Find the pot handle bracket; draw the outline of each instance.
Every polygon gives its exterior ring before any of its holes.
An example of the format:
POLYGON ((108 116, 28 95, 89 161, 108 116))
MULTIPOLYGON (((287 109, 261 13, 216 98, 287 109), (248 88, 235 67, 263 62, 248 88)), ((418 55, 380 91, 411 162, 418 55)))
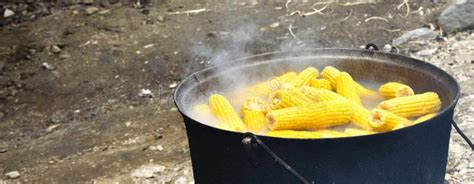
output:
POLYGON ((308 182, 310 181, 303 177, 300 173, 295 170, 274 152, 260 139, 255 134, 248 132, 244 134, 244 136, 241 142, 245 145, 251 145, 254 143, 258 144, 258 146, 262 147, 263 150, 267 153, 278 163, 285 169, 298 179, 301 183, 306 184, 314 184, 314 181, 308 182))
POLYGON ((451 120, 451 123, 452 125, 458 133, 465 141, 471 149, 472 150, 474 151, 474 146, 470 139, 469 140, 468 136, 466 136, 462 130, 458 127, 457 123, 453 120, 451 120))

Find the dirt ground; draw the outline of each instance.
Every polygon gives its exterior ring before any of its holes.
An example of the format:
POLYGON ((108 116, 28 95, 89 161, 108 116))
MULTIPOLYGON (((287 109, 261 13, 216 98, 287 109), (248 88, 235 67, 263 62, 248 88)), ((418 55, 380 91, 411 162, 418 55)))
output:
MULTIPOLYGON (((370 42, 383 46, 406 31, 436 23, 435 18, 447 4, 424 1, 410 4, 411 13, 406 17, 404 7, 398 9, 399 2, 390 2, 344 6, 344 4, 330 4, 320 13, 304 16, 289 14, 297 10, 312 12, 311 3, 297 2, 289 4, 287 9, 284 1, 262 1, 234 1, 226 3, 210 0, 188 1, 163 1, 150 4, 148 11, 116 5, 98 10, 88 16, 83 5, 55 9, 51 15, 42 17, 34 21, 0 27, 0 182, 76 183, 85 182, 110 183, 114 182, 127 183, 133 182, 184 183, 193 182, 189 151, 183 122, 172 101, 173 88, 175 84, 193 72, 211 65, 247 55, 278 50, 317 47, 359 47, 370 42), (165 166, 164 170, 150 179, 132 176, 138 168, 165 166), (7 179, 5 173, 18 170, 21 176, 14 180, 7 179), (142 89, 148 89, 153 93, 153 97, 139 95, 142 89), (203 9, 207 10, 199 13, 182 13, 182 11, 203 9), (295 35, 290 35, 289 26, 295 35)), ((472 63, 466 75, 472 78, 472 63)), ((473 108, 468 104, 460 107, 464 109, 473 108)), ((424 48, 438 43, 434 42, 420 47, 424 48)), ((472 95, 472 87, 465 94, 472 95)), ((322 8, 325 4, 316 6, 322 8)))

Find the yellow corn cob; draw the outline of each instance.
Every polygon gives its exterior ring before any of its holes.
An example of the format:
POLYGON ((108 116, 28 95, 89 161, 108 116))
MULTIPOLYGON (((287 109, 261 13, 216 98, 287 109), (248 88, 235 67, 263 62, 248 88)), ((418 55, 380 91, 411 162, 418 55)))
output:
POLYGON ((208 105, 206 104, 198 104, 193 107, 193 113, 199 117, 208 117, 212 115, 212 114, 208 105))
POLYGON ((239 131, 243 131, 245 130, 245 126, 242 120, 234 109, 230 103, 224 96, 218 94, 214 94, 209 97, 209 105, 210 109, 213 114, 221 123, 225 123, 229 125, 233 130, 239 131))
POLYGON ((413 120, 413 124, 417 124, 428 120, 436 116, 438 114, 436 113, 431 113, 426 115, 425 115, 418 118, 414 121, 413 120))
POLYGON ((284 130, 272 130, 267 133, 267 136, 285 138, 305 139, 326 138, 331 138, 344 137, 347 135, 346 134, 339 132, 331 130, 327 130, 309 131, 304 131, 284 130))
POLYGON ((309 86, 313 87, 314 88, 321 88, 329 90, 332 90, 332 86, 330 81, 325 79, 318 79, 315 78, 311 79, 309 86))
POLYGON ((270 108, 273 109, 279 109, 289 107, 298 106, 302 106, 307 105, 313 103, 313 101, 308 97, 299 91, 297 90, 292 90, 288 92, 280 90, 278 90, 270 95, 270 108))
POLYGON ((290 80, 290 84, 298 88, 299 87, 309 84, 311 79, 318 77, 319 73, 317 69, 313 67, 308 67, 297 75, 291 82, 290 80))
POLYGON ((407 119, 396 115, 390 112, 380 109, 375 109, 371 111, 370 117, 370 121, 369 121, 372 127, 377 131, 388 131, 401 128, 405 126, 407 126, 411 124, 410 120, 407 119))
POLYGON ((352 78, 349 74, 345 72, 341 72, 336 78, 335 80, 336 84, 336 89, 337 93, 351 101, 357 104, 361 105, 362 103, 359 95, 356 88, 355 83, 352 78))
POLYGON ((289 82, 295 78, 296 78, 297 74, 294 72, 288 72, 278 77, 253 85, 250 87, 244 90, 247 94, 251 94, 257 96, 266 96, 272 91, 279 89, 284 82, 289 82))
POLYGON ((377 132, 366 130, 358 129, 350 128, 346 128, 344 132, 346 135, 351 136, 356 136, 367 135, 374 134, 377 132))
POLYGON ((245 124, 248 129, 249 130, 253 132, 258 132, 265 128, 266 120, 265 114, 263 112, 257 111, 246 111, 242 114, 244 114, 244 120, 245 124))
POLYGON ((352 112, 351 122, 358 127, 361 128, 365 130, 372 130, 372 128, 369 121, 370 111, 366 109, 366 108, 362 106, 357 104, 353 104, 352 107, 352 112))
POLYGON ((346 124, 349 122, 351 115, 351 103, 346 100, 331 101, 324 102, 302 106, 291 107, 272 111, 267 114, 267 119, 269 120, 268 127, 271 130, 297 130, 316 129, 320 129, 346 124))
POLYGON ((215 127, 219 129, 230 131, 237 131, 232 128, 232 126, 231 128, 229 124, 225 123, 218 123, 215 127))
POLYGON ((267 136, 283 138, 305 139, 310 139, 321 138, 322 136, 322 134, 318 132, 304 131, 285 130, 273 130, 275 131, 270 131, 266 134, 267 136))
POLYGON ((409 96, 414 95, 414 90, 413 92, 412 88, 407 85, 395 82, 389 82, 384 84, 379 87, 379 93, 384 97, 387 99, 390 99, 400 97, 409 96))
POLYGON ((321 73, 322 77, 330 82, 333 88, 336 88, 336 84, 335 80, 337 76, 342 72, 338 70, 338 69, 331 66, 326 66, 322 71, 321 73))
POLYGON ((347 99, 338 94, 326 89, 318 89, 306 86, 304 86, 299 89, 299 90, 315 102, 321 102, 339 100, 347 100, 347 99))
MULTIPOLYGON (((331 82, 331 84, 334 89, 336 88, 336 77, 342 72, 339 70, 331 66, 326 66, 321 73, 322 77, 327 80, 331 82)), ((368 89, 363 86, 354 80, 356 87, 357 90, 359 94, 369 96, 373 96, 377 94, 375 91, 368 89)))
POLYGON ((321 134, 321 138, 332 138, 343 137, 347 137, 348 135, 344 133, 332 130, 325 129, 314 131, 321 134))
POLYGON ((256 111, 265 113, 267 109, 267 106, 265 102, 262 98, 256 97, 247 97, 243 103, 242 106, 242 112, 249 111, 256 111))
POLYGON ((419 116, 439 111, 441 107, 441 102, 438 95, 433 92, 426 92, 426 93, 403 97, 395 98, 383 101, 378 106, 378 108, 386 110, 391 112, 399 116, 407 118, 419 116))

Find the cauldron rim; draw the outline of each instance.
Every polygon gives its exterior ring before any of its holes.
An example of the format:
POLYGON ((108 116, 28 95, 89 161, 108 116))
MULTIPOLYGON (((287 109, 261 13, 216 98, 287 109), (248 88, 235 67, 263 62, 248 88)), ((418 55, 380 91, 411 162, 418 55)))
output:
POLYGON ((205 68, 191 74, 181 81, 178 86, 177 86, 173 96, 174 102, 179 112, 184 116, 204 126, 226 132, 241 135, 243 136, 250 132, 238 132, 219 129, 199 121, 186 113, 182 106, 178 102, 178 95, 181 91, 184 84, 188 83, 192 80, 192 76, 214 70, 220 66, 238 63, 238 66, 244 65, 239 63, 251 59, 260 57, 286 53, 290 54, 310 52, 333 52, 366 53, 370 55, 378 54, 401 58, 405 61, 418 62, 423 65, 426 65, 432 69, 440 72, 447 76, 449 81, 453 82, 455 94, 449 105, 444 108, 434 117, 425 122, 416 124, 411 126, 395 130, 385 132, 381 132, 374 134, 345 137, 327 138, 302 138, 304 139, 296 138, 282 138, 263 135, 256 135, 270 139, 294 140, 305 141, 319 141, 351 139, 366 137, 371 137, 376 138, 380 136, 386 136, 392 134, 396 134, 428 124, 436 123, 435 120, 442 116, 449 115, 447 111, 453 110, 460 96, 460 87, 456 79, 446 72, 438 67, 428 62, 418 59, 398 54, 372 50, 342 48, 308 48, 310 49, 305 49, 286 51, 280 51, 268 52, 245 57, 237 58, 224 63, 205 68))

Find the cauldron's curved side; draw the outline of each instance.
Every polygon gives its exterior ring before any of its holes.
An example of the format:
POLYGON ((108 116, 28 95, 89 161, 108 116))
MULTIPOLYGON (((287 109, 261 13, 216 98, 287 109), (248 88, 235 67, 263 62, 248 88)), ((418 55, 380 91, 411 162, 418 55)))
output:
MULTIPOLYGON (((389 80, 396 77, 404 79, 409 85, 417 86, 419 92, 430 90, 440 93, 444 106, 442 112, 437 116, 424 123, 395 131, 372 135, 347 138, 303 140, 299 139, 286 139, 258 136, 264 143, 305 178, 315 183, 397 183, 427 183, 432 184, 443 183, 445 173, 450 133, 454 107, 459 97, 459 87, 456 81, 449 75, 440 69, 428 63, 399 55, 368 51, 341 49, 314 49, 296 52, 280 52, 264 54, 238 60, 228 64, 229 68, 237 68, 243 66, 254 67, 262 63, 271 64, 284 61, 277 59, 284 57, 312 57, 314 62, 307 62, 308 66, 316 64, 322 66, 333 63, 352 74, 361 77, 374 75, 382 80, 389 80), (373 71, 364 74, 368 68, 381 71, 373 71), (396 76, 392 72, 398 72, 396 76)), ((203 81, 211 80, 218 73, 217 68, 209 68, 194 74, 183 81, 177 89, 174 97, 179 110, 183 115, 188 137, 193 167, 194 176, 196 183, 296 183, 300 182, 277 162, 258 144, 254 142, 247 144, 241 143, 246 134, 216 129, 201 123, 193 119, 186 112, 186 103, 189 93, 193 93, 203 81)))

